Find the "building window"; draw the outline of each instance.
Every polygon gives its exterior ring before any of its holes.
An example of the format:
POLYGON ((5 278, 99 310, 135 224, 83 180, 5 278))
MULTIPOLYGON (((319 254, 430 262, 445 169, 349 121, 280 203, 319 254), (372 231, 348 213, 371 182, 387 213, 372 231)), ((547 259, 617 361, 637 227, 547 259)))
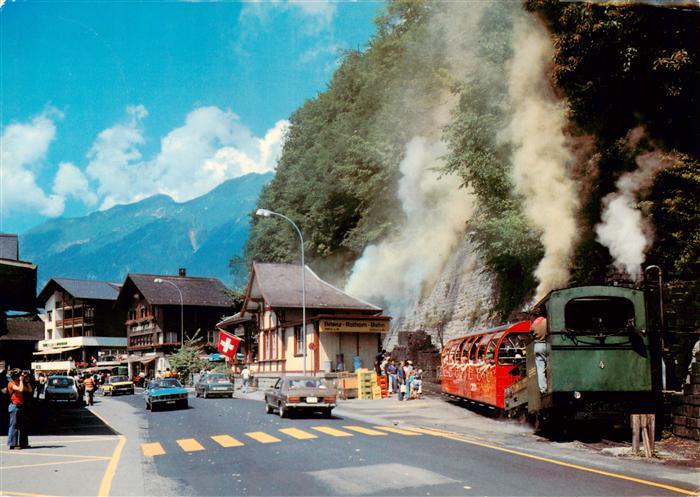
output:
POLYGON ((52 322, 52 315, 53 311, 47 311, 47 320, 48 322, 52 322))
POLYGON ((136 319, 136 310, 132 309, 128 311, 128 320, 132 321, 136 319))
POLYGON ((146 316, 146 308, 145 306, 141 306, 140 309, 140 318, 145 318, 146 316))
POLYGON ((303 327, 299 326, 294 328, 294 353, 297 357, 303 355, 304 347, 304 342, 303 344, 304 338, 302 332, 302 328, 303 327))
POLYGON ((277 354, 278 346, 278 333, 276 330, 271 332, 272 351, 271 355, 273 359, 278 359, 278 352, 277 354))

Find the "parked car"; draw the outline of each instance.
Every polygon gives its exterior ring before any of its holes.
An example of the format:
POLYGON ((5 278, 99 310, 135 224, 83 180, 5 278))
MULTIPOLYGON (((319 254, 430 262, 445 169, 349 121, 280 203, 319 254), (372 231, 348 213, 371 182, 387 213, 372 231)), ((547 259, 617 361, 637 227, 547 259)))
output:
POLYGON ((80 390, 73 377, 58 375, 52 375, 47 379, 46 400, 53 402, 69 402, 77 404, 81 403, 82 396, 80 394, 80 390))
POLYGON ((134 394, 134 383, 126 376, 111 376, 107 382, 102 385, 104 395, 127 394, 134 394))
POLYGON ((234 390, 234 385, 227 375, 218 373, 211 373, 201 376, 195 385, 195 395, 198 397, 202 396, 202 397, 207 398, 213 396, 227 396, 233 398, 234 390))
POLYGON ((188 406, 187 391, 177 379, 171 378, 166 379, 152 380, 148 384, 145 394, 145 399, 146 409, 155 411, 157 407, 169 405, 173 405, 178 407, 185 408, 188 406))
POLYGON ((271 413, 277 408, 280 417, 286 417, 293 411, 321 412, 325 417, 331 417, 332 409, 336 406, 337 392, 325 379, 314 377, 280 377, 272 388, 265 391, 265 403, 266 413, 271 413))

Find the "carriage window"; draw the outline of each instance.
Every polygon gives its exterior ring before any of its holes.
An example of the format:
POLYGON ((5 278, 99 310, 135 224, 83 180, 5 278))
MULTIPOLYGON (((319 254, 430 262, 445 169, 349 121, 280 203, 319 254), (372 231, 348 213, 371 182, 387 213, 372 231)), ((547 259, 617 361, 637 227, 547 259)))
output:
POLYGON ((463 363, 467 363, 469 360, 468 354, 472 341, 471 339, 466 339, 464 342, 461 353, 461 357, 460 362, 463 363))
POLYGON ((603 334, 624 331, 629 324, 635 325, 635 315, 633 302, 625 298, 615 297, 589 297, 570 300, 565 307, 565 329, 570 332, 603 334))
POLYGON ((486 346, 490 340, 491 339, 491 335, 485 335, 479 340, 478 344, 474 345, 478 345, 477 356, 477 362, 483 362, 484 360, 484 355, 486 346))
POLYGON ((477 354, 479 337, 477 337, 477 338, 473 340, 472 345, 469 352, 469 361, 472 363, 476 362, 476 356, 477 354))
POLYGON ((495 358, 496 346, 498 340, 497 337, 493 337, 491 341, 489 343, 486 349, 486 361, 490 363, 491 363, 495 362, 495 358))
POLYGON ((510 333, 502 341, 498 350, 498 364, 513 364, 523 360, 525 356, 526 343, 528 338, 528 333, 510 333))

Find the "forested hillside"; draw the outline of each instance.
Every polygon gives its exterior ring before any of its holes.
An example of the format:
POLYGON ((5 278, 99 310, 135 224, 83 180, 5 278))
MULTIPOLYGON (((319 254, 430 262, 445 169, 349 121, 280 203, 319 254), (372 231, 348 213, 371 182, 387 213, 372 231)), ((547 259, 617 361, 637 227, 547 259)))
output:
MULTIPOLYGON (((379 300, 396 312, 409 307, 433 283, 451 251, 466 236, 476 243, 485 263, 498 282, 496 312, 503 317, 551 289, 564 285, 602 282, 613 273, 631 280, 639 280, 642 264, 658 263, 670 278, 693 280, 700 276, 700 140, 700 49, 700 14, 699 10, 531 0, 521 5, 510 3, 419 2, 390 1, 367 50, 346 52, 326 91, 304 104, 293 116, 275 178, 264 188, 257 205, 283 213, 296 221, 305 234, 307 258, 320 273, 362 297, 379 300)), ((274 221, 255 219, 245 252, 249 260, 297 261, 299 245, 289 228, 274 221)))

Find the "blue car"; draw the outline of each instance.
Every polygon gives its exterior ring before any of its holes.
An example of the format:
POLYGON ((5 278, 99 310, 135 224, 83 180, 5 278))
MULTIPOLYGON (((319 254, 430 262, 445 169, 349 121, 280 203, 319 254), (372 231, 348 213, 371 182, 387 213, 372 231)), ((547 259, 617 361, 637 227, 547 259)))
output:
POLYGON ((157 407, 170 405, 182 408, 188 408, 188 392, 177 379, 172 378, 149 381, 145 394, 146 409, 155 411, 157 407))

